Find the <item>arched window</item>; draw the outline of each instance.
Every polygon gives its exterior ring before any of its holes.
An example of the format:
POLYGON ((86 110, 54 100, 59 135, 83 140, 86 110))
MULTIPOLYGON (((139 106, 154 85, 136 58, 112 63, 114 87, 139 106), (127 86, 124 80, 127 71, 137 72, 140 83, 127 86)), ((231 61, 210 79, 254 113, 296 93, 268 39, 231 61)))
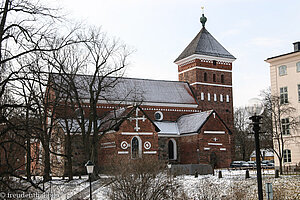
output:
POLYGON ((176 160, 177 158, 177 150, 176 141, 174 139, 170 139, 168 143, 168 152, 169 160, 176 160))
POLYGON ((131 156, 133 159, 138 158, 140 158, 142 154, 141 155, 142 148, 141 143, 141 139, 138 137, 136 136, 132 138, 131 145, 131 156))
POLYGON ((213 74, 213 82, 216 82, 216 74, 213 74))
POLYGON ((207 81, 207 73, 205 71, 204 76, 204 81, 207 81))
POLYGON ((224 83, 224 75, 222 73, 221 78, 221 83, 224 83))

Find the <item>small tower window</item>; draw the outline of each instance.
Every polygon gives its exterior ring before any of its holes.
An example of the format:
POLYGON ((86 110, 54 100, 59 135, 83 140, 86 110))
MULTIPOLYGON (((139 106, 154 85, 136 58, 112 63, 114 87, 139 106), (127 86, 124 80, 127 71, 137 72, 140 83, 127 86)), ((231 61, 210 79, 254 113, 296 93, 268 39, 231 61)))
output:
POLYGON ((207 81, 207 73, 205 71, 204 76, 204 81, 207 81))
POLYGON ((222 73, 221 78, 221 83, 224 83, 224 75, 222 73))
POLYGON ((216 65, 217 63, 217 61, 215 60, 213 60, 213 65, 216 65))
POLYGON ((213 82, 216 82, 216 74, 213 74, 213 82))
POLYGON ((217 101, 217 96, 218 95, 214 94, 214 101, 217 101))
POLYGON ((224 95, 220 94, 220 101, 223 102, 223 96, 224 95))
POLYGON ((205 93, 201 92, 201 100, 204 100, 204 94, 205 93))
POLYGON ((208 95, 208 101, 210 101, 210 93, 206 94, 208 95))
POLYGON ((230 95, 226 95, 226 102, 229 102, 230 101, 229 96, 230 95))

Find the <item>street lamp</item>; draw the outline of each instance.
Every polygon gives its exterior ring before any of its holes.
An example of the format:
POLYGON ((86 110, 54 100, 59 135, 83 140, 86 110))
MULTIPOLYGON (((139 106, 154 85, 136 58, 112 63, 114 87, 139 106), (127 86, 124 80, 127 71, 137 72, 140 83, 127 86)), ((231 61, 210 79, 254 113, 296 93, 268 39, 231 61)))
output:
POLYGON ((94 169, 94 165, 92 161, 89 160, 85 165, 87 170, 87 172, 89 176, 90 190, 90 200, 92 200, 92 193, 91 178, 91 174, 92 174, 94 169))
POLYGON ((254 134, 255 136, 256 156, 257 174, 258 194, 258 196, 259 200, 263 200, 262 180, 261 171, 260 151, 259 137, 259 133, 260 127, 259 128, 260 121, 262 118, 262 116, 260 116, 263 112, 264 109, 262 104, 260 100, 256 98, 252 98, 254 99, 250 99, 248 103, 247 109, 248 113, 252 116, 248 119, 252 120, 254 134))

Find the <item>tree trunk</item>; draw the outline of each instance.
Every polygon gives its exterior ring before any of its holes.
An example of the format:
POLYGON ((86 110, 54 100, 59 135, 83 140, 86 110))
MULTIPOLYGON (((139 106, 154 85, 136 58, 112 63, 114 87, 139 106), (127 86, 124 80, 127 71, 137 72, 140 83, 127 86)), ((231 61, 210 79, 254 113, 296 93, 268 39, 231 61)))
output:
POLYGON ((279 158, 279 162, 280 166, 279 167, 280 173, 282 176, 283 172, 282 161, 282 157, 280 160, 279 158))
POLYGON ((68 131, 66 139, 66 148, 67 164, 66 169, 68 177, 68 181, 73 180, 72 162, 72 146, 70 133, 68 131))
POLYGON ((26 158, 26 172, 27 180, 30 181, 31 179, 31 149, 30 140, 31 139, 27 138, 26 143, 26 149, 27 153, 26 158))
POLYGON ((51 166, 50 155, 49 142, 48 140, 46 141, 45 142, 43 147, 44 151, 44 168, 43 181, 46 182, 50 180, 51 180, 50 173, 51 168, 50 164, 51 166))

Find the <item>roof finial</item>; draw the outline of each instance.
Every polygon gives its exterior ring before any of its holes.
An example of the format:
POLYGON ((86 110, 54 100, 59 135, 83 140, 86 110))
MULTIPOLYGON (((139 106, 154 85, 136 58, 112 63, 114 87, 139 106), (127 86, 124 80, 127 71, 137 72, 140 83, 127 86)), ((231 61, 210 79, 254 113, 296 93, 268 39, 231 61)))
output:
POLYGON ((205 22, 206 24, 207 19, 204 15, 204 7, 203 6, 201 7, 202 11, 202 17, 200 18, 200 22, 201 22, 203 27, 205 27, 205 22))

